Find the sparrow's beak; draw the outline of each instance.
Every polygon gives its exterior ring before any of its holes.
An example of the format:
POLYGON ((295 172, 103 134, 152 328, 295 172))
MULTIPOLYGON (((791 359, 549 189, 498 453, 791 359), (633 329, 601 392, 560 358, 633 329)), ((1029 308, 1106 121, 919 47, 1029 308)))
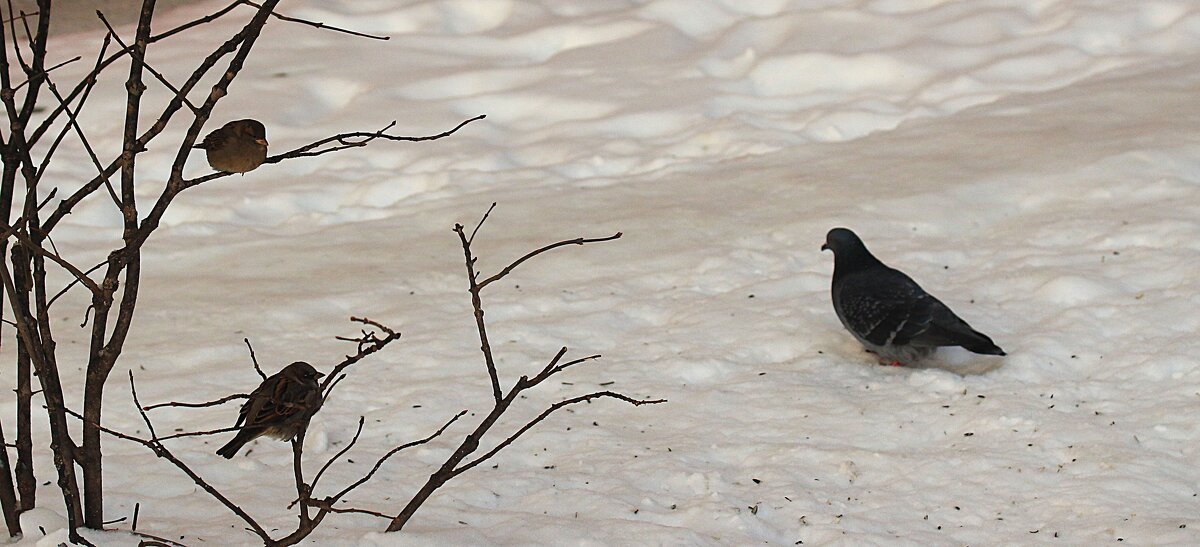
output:
POLYGON ((821 251, 829 250, 828 244, 822 244, 821 249, 821 251))
POLYGON ((267 146, 268 144, 267 140, 262 138, 254 139, 256 143, 263 146, 267 146))
POLYGON ((316 378, 318 379, 326 375, 324 373, 316 372, 316 378))

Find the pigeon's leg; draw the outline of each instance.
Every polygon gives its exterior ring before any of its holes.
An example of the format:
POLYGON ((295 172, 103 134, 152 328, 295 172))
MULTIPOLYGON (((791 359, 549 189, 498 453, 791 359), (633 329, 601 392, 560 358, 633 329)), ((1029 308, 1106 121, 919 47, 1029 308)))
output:
POLYGON ((897 361, 889 361, 891 362, 881 363, 885 366, 897 367, 901 367, 905 366, 903 362, 897 361))

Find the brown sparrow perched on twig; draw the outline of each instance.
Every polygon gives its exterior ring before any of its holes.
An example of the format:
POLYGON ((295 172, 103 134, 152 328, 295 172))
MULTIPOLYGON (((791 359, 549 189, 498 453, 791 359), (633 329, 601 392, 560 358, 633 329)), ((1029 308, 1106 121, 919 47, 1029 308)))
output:
POLYGON ((195 145, 194 148, 205 150, 208 162, 213 169, 232 173, 244 173, 255 169, 265 161, 268 144, 265 133, 265 127, 261 122, 251 119, 244 119, 230 122, 207 135, 200 144, 195 145))
POLYGON ((242 406, 236 425, 242 427, 232 440, 218 450, 217 454, 230 459, 248 442, 264 435, 285 441, 289 441, 305 430, 311 417, 319 410, 323 402, 321 387, 318 381, 323 375, 306 362, 294 362, 275 374, 265 379, 249 396, 249 400, 242 406))

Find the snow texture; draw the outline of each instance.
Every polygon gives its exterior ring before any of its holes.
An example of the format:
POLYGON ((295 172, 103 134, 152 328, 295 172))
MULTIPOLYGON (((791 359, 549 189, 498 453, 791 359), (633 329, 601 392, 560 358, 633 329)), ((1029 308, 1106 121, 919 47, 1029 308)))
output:
MULTIPOLYGON (((384 43, 273 21, 210 125, 250 116, 265 121, 273 152, 343 131, 375 129, 395 118, 406 135, 433 134, 481 112, 489 116, 450 138, 429 143, 392 143, 275 165, 191 189, 178 198, 145 251, 139 314, 107 395, 106 425, 130 432, 144 430, 121 379, 132 368, 144 402, 211 399, 258 384, 241 339, 249 336, 268 373, 299 359, 326 370, 352 348, 332 336, 356 334, 348 315, 365 315, 403 330, 404 339, 357 366, 314 420, 306 448, 313 467, 349 441, 359 414, 367 421, 361 444, 323 480, 330 490, 358 477, 385 449, 429 434, 460 408, 475 411, 442 438, 399 457, 348 501, 394 514, 487 408, 491 393, 478 348, 454 222, 473 224, 494 200, 500 203, 475 243, 482 271, 492 272, 529 250, 558 239, 626 233, 620 241, 559 250, 526 265, 484 294, 490 329, 505 385, 540 369, 560 345, 605 356, 544 387, 501 422, 494 442, 555 400, 604 387, 670 403, 639 408, 604 400, 556 415, 495 458, 436 492, 402 534, 382 534, 385 520, 336 514, 307 545, 1017 544, 1200 544, 1200 368, 1196 363, 1200 290, 1200 5, 1186 0, 865 0, 453 0, 296 0, 283 3, 287 14, 393 37, 384 43), (832 257, 818 250, 829 227, 854 228, 882 261, 905 271, 1010 353, 1003 359, 947 349, 923 368, 880 367, 840 325, 828 301, 832 257)), ((119 519, 141 503, 139 528, 195 545, 255 544, 238 520, 143 447, 106 438, 107 514, 119 519)), ((261 439, 231 462, 212 454, 221 438, 174 440, 175 452, 272 527, 293 527, 290 451, 284 443, 261 439)), ((120 232, 113 206, 97 193, 58 230, 57 248, 82 264, 101 259, 120 232)), ((173 78, 240 25, 232 17, 154 49, 149 61, 173 78)), ((121 78, 112 78, 90 99, 91 140, 116 151, 123 112, 121 78)), ((57 327, 68 391, 78 398, 87 335, 73 316, 57 327)), ((46 485, 23 544, 52 544, 65 538, 54 486, 46 485)), ((154 411, 159 429, 231 426, 237 405, 211 409, 154 411)), ((141 156, 141 195, 150 200, 174 153, 164 142, 141 156)), ((46 179, 68 187, 92 172, 86 156, 68 149, 46 179)), ((99 33, 54 40, 56 60, 95 53, 99 33)), ((159 16, 164 29, 217 7, 205 2, 159 16)), ((133 537, 90 533, 103 545, 128 545, 133 537)), ((84 62, 54 72, 59 83, 82 75, 84 62)), ((56 306, 86 306, 81 290, 56 306)), ((42 450, 38 474, 51 477, 48 451, 42 450)), ((194 154, 189 173, 206 173, 203 157, 194 154)))

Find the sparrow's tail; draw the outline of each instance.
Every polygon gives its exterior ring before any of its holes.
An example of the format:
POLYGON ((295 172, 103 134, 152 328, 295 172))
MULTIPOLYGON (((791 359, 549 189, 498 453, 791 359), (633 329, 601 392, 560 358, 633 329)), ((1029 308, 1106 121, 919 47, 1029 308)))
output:
POLYGON ((237 434, 233 439, 215 452, 226 459, 232 459, 245 444, 256 437, 256 432, 243 428, 237 434))

